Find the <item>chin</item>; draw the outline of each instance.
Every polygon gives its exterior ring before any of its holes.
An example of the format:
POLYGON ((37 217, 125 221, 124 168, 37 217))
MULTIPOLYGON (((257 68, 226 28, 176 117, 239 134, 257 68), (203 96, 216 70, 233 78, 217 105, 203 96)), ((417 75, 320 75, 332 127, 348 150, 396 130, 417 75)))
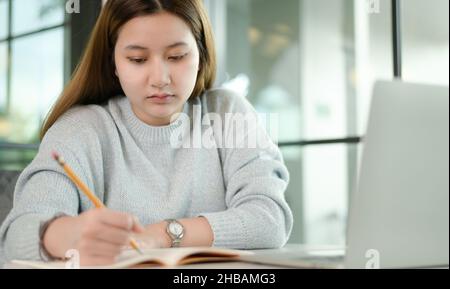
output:
POLYGON ((152 110, 147 113, 150 116, 155 119, 166 120, 167 120, 168 124, 170 121, 170 119, 173 113, 172 114, 172 110, 168 111, 163 111, 159 110, 155 111, 156 110, 152 110))

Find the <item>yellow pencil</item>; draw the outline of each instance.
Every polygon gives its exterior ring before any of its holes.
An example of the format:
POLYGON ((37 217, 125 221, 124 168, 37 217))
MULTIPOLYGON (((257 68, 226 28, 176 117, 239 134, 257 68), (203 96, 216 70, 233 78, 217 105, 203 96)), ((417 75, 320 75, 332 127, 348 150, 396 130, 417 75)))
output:
MULTIPOLYGON (((54 152, 52 154, 53 157, 64 170, 68 176, 83 193, 92 201, 96 208, 104 208, 105 206, 98 198, 82 181, 65 162, 62 157, 60 157, 58 153, 54 152)), ((131 247, 137 251, 138 253, 142 254, 142 252, 139 247, 137 243, 134 239, 131 239, 130 242, 131 247)))

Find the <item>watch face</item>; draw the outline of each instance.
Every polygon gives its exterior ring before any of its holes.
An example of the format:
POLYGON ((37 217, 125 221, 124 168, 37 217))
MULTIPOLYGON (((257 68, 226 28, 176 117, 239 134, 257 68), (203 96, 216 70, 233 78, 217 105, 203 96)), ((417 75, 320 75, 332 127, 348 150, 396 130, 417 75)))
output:
POLYGON ((183 231, 183 227, 179 224, 177 223, 173 223, 173 222, 169 224, 169 230, 173 235, 177 236, 181 235, 183 231))

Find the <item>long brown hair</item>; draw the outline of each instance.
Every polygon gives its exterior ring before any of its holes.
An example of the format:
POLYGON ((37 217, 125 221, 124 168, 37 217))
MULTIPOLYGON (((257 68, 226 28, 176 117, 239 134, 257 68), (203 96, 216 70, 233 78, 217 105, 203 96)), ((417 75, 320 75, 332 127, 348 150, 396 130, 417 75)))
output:
POLYGON ((115 72, 114 51, 120 28, 127 22, 136 17, 166 11, 183 19, 189 26, 198 46, 200 58, 200 67, 194 89, 190 97, 197 96, 207 89, 211 88, 215 80, 216 68, 215 50, 211 26, 203 5, 202 0, 108 0, 101 12, 89 40, 83 56, 75 70, 72 78, 66 86, 44 121, 40 135, 42 139, 50 127, 56 122, 58 118, 71 108, 77 105, 98 104, 104 103, 114 96, 124 93, 115 72))

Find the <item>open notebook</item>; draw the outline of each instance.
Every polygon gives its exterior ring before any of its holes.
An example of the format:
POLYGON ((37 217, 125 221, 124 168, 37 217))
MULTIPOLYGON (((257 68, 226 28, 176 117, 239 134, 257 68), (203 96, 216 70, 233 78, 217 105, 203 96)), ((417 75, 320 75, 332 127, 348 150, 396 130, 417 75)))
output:
MULTIPOLYGON (((171 267, 195 263, 216 262, 239 261, 242 256, 252 255, 253 253, 248 251, 209 247, 181 247, 183 248, 155 249, 150 249, 144 250, 142 255, 133 250, 126 250, 117 258, 117 262, 108 266, 86 267, 87 268, 108 268, 112 269, 149 267, 156 266, 171 267)), ((29 268, 56 269, 68 268, 68 263, 63 261, 57 262, 49 262, 18 260, 12 260, 11 264, 29 268)))

